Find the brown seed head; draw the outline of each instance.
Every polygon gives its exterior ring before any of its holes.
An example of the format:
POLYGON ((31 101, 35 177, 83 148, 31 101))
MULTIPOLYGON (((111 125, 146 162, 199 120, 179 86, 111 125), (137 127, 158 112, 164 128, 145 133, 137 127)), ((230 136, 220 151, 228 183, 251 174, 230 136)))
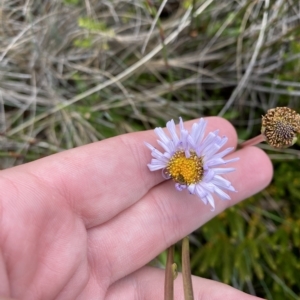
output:
POLYGON ((292 146, 296 142, 298 137, 300 134, 300 115, 295 111, 287 107, 276 107, 276 108, 268 110, 266 115, 262 116, 262 125, 261 132, 265 137, 267 142, 272 146, 276 148, 284 148, 292 146))

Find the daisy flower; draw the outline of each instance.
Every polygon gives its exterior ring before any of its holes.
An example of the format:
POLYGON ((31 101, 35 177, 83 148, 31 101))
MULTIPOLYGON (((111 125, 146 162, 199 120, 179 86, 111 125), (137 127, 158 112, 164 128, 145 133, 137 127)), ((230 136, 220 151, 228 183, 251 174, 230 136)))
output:
POLYGON ((223 157, 232 151, 233 147, 228 148, 220 152, 217 152, 227 143, 228 137, 220 137, 218 134, 219 130, 211 132, 205 137, 205 131, 207 123, 202 117, 199 122, 193 124, 191 132, 185 129, 182 119, 180 117, 179 128, 180 134, 177 136, 175 124, 173 120, 167 122, 167 129, 169 132, 169 136, 164 132, 162 128, 156 128, 154 131, 159 138, 158 143, 165 151, 162 153, 150 144, 145 143, 150 150, 153 158, 148 166, 150 171, 163 170, 163 176, 167 179, 172 178, 175 182, 176 189, 180 191, 186 189, 192 194, 196 195, 206 204, 210 204, 213 210, 215 207, 213 195, 214 193, 224 200, 230 200, 230 196, 223 190, 232 191, 236 191, 229 180, 223 179, 222 175, 234 171, 234 168, 226 168, 221 166, 239 159, 235 158, 228 160, 224 160, 223 157))

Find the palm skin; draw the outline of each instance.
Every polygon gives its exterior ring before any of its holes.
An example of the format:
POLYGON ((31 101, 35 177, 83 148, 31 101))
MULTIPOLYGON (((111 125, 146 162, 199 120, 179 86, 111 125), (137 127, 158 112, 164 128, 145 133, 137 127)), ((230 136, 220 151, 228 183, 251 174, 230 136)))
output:
MULTIPOLYGON (((90 299, 163 299, 164 271, 145 266, 148 262, 165 249, 197 228, 228 207, 257 192, 268 184, 272 176, 272 166, 266 155, 259 149, 252 147, 246 148, 228 156, 240 156, 240 161, 232 164, 236 171, 225 176, 232 182, 238 192, 231 194, 232 200, 228 201, 216 200, 216 210, 213 212, 196 197, 184 192, 177 192, 172 181, 164 181, 160 172, 150 172, 146 165, 150 160, 150 152, 143 144, 144 140, 155 145, 156 138, 152 130, 120 136, 67 151, 30 163, 2 171, 0 175, 0 295, 17 299, 90 299)), ((194 277, 193 282, 195 299, 207 300, 222 299, 232 299, 249 300, 258 298, 243 293, 221 283, 194 277)), ((220 135, 226 135, 230 138, 226 146, 236 146, 237 140, 235 131, 229 123, 221 118, 212 117, 208 119, 208 131, 220 128, 220 135)), ((183 299, 182 281, 179 275, 175 282, 175 299, 183 299)), ((186 123, 188 129, 192 125, 191 121, 186 123)))

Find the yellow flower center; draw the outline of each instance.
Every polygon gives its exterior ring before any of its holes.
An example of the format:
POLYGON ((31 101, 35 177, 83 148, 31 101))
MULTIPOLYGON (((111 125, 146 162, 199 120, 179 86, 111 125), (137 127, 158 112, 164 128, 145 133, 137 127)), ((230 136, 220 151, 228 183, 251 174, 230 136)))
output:
POLYGON ((203 169, 203 161, 202 157, 198 157, 195 152, 191 152, 189 158, 186 158, 184 151, 177 151, 172 157, 169 161, 166 168, 166 172, 174 181, 178 183, 187 185, 199 183, 203 177, 204 170, 203 169))

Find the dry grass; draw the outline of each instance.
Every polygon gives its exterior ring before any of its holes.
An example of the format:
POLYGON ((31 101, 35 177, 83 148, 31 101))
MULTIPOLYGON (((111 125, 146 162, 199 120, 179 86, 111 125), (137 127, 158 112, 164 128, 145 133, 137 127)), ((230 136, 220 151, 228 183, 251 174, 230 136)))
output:
POLYGON ((299 6, 296 1, 226 1, 222 3, 210 0, 204 1, 194 1, 194 6, 188 6, 189 2, 169 1, 142 2, 136 1, 32 1, 2 0, 0 7, 1 22, 0 33, 0 101, 1 105, 0 124, 3 163, 2 167, 6 167, 117 134, 153 127, 179 115, 189 118, 196 118, 202 115, 217 114, 229 118, 236 126, 245 127, 244 135, 251 135, 254 126, 260 122, 257 113, 278 105, 281 98, 293 107, 298 105, 296 98, 300 92, 300 84, 292 81, 299 70, 298 54, 295 50, 299 28, 299 6), (286 68, 289 74, 282 73, 286 68))

